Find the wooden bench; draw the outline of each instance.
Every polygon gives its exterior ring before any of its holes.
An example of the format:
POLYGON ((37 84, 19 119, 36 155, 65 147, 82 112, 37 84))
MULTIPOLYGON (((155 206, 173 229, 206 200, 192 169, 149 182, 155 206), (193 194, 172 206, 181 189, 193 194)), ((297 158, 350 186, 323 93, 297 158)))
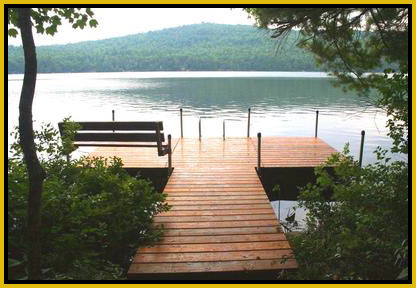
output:
MULTIPOLYGON (((119 122, 109 121, 107 122, 75 122, 81 126, 81 127, 74 136, 74 146, 77 147, 83 146, 112 147, 156 147, 159 157, 168 154, 168 162, 169 176, 172 169, 172 160, 171 137, 169 133, 167 143, 164 143, 165 139, 163 131, 163 122, 159 121, 151 122, 119 122)), ((65 123, 61 122, 58 124, 61 135, 65 135, 64 124, 65 123)))

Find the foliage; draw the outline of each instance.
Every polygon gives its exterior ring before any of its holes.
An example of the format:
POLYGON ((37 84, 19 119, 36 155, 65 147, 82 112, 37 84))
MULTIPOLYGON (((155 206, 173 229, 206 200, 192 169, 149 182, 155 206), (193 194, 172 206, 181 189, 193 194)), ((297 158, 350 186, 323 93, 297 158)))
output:
MULTIPOLYGON (((334 167, 335 175, 330 175, 321 167, 316 169, 316 184, 309 184, 300 194, 300 206, 308 210, 305 232, 291 239, 296 256, 302 267, 294 277, 305 279, 401 279, 407 278, 408 252, 408 163, 404 161, 392 162, 380 148, 375 151, 378 162, 361 169, 346 152, 335 156, 326 164, 334 167), (327 190, 334 192, 331 200, 326 200, 325 194, 327 190)), ((386 111, 389 119, 386 125, 389 129, 389 135, 393 140, 392 153, 408 154, 408 7, 362 8, 332 8, 247 8, 246 11, 255 18, 258 26, 272 29, 272 37, 281 39, 287 37, 294 28, 299 29, 299 37, 297 46, 313 54, 318 65, 335 75, 339 81, 335 85, 343 84, 367 97, 373 92, 378 96, 374 103, 386 111), (372 73, 383 67, 383 73, 372 73)))
MULTIPOLYGON (((43 34, 54 35, 57 31, 58 26, 62 25, 62 20, 64 19, 72 24, 72 28, 78 28, 83 29, 87 24, 92 28, 97 26, 98 24, 97 20, 93 19, 94 14, 90 8, 47 8, 44 7, 40 8, 31 8, 31 16, 32 24, 35 28, 37 33, 43 34)), ((17 8, 8 8, 8 36, 15 37, 18 35, 18 31, 13 27, 18 27, 18 21, 17 8)))
MULTIPOLYGON (((38 47, 39 72, 74 72, 135 71, 225 71, 318 71, 310 53, 305 52, 293 45, 297 37, 297 32, 292 32, 282 55, 276 55, 276 48, 274 43, 267 38, 268 34, 254 27, 247 25, 225 25, 204 23, 179 27, 109 39, 63 45, 43 46, 38 47)), ((23 73, 23 59, 21 47, 8 46, 8 73, 23 73)))
POLYGON ((99 23, 94 19, 92 19, 93 13, 89 8, 85 9, 85 14, 82 8, 38 8, 20 7, 16 8, 8 8, 8 35, 15 38, 19 32, 13 27, 20 29, 24 53, 24 76, 19 107, 19 143, 22 149, 27 170, 29 182, 27 186, 29 192, 28 197, 27 236, 29 245, 27 250, 28 266, 28 279, 39 279, 42 277, 41 264, 41 248, 42 244, 41 237, 41 205, 43 185, 46 174, 44 169, 40 163, 36 151, 33 128, 32 109, 36 83, 37 65, 36 49, 33 38, 32 27, 34 25, 38 33, 46 33, 52 35, 56 33, 62 19, 66 20, 73 24, 72 28, 79 28, 83 29, 88 21, 91 27, 95 27, 99 23))
POLYGON ((404 73, 390 73, 390 70, 386 70, 383 77, 374 82, 374 86, 380 93, 382 97, 377 101, 377 104, 385 109, 389 119, 387 123, 387 127, 389 130, 389 135, 393 140, 392 152, 397 153, 408 154, 408 129, 409 125, 408 120, 408 75, 404 73))
POLYGON ((403 270, 407 270, 408 260, 407 246, 408 232, 408 163, 397 161, 390 164, 390 159, 386 157, 386 151, 377 150, 378 161, 361 169, 348 153, 348 149, 341 154, 336 154, 329 159, 327 165, 334 166, 334 174, 329 174, 323 166, 315 169, 317 180, 315 184, 309 184, 304 188, 299 197, 299 206, 308 210, 306 221, 306 230, 292 237, 291 241, 297 260, 301 267, 297 273, 287 278, 351 280, 356 279, 396 279, 403 270), (328 200, 324 195, 327 190, 332 191, 332 198, 328 200))
MULTIPOLYGON (((68 148, 59 141, 58 132, 46 123, 36 135, 36 145, 42 166, 47 174, 44 184, 42 204, 42 235, 43 243, 42 250, 43 260, 42 267, 46 269, 44 277, 55 279, 95 279, 94 277, 105 279, 120 278, 121 268, 125 269, 136 246, 153 243, 161 234, 161 230, 152 227, 152 216, 169 208, 164 202, 165 195, 156 192, 148 181, 132 177, 124 170, 120 159, 88 158, 67 161, 64 156, 68 148)), ((8 160, 8 255, 12 262, 17 260, 23 267, 14 271, 10 277, 19 277, 24 271, 27 242, 26 232, 28 177, 18 144, 12 145, 13 154, 8 160)), ((75 127, 67 121, 67 128, 75 127)))
POLYGON ((253 16, 260 27, 272 29, 272 37, 276 38, 286 36, 295 28, 300 29, 300 38, 297 45, 313 53, 319 64, 323 65, 330 71, 346 80, 363 85, 361 76, 365 73, 381 66, 383 62, 390 63, 397 63, 401 72, 408 72, 408 8, 404 7, 364 8, 347 8, 249 8, 245 10, 253 16))
POLYGON ((393 152, 408 153, 408 7, 400 7, 366 8, 249 8, 245 10, 254 18, 260 27, 272 29, 272 37, 280 39, 286 37, 292 33, 292 29, 296 28, 300 30, 297 46, 313 54, 318 65, 336 76, 338 80, 337 85, 343 84, 367 97, 374 91, 380 96, 375 100, 375 104, 384 109, 391 118, 387 125, 390 131, 389 135, 394 141, 393 152), (382 69, 384 73, 369 73, 382 69))

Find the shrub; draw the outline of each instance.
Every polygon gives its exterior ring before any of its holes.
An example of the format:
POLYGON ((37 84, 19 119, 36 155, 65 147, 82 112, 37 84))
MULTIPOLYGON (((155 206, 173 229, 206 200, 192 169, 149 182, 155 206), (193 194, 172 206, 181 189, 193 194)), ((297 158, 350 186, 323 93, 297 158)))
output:
MULTIPOLYGON (((59 141, 58 132, 49 125, 43 125, 41 132, 36 132, 37 140, 37 149, 40 154, 40 161, 47 174, 42 197, 42 244, 43 266, 48 276, 57 279, 81 279, 88 276, 106 279, 120 277, 120 267, 126 268, 135 249, 140 245, 149 245, 157 240, 162 231, 152 225, 152 216, 168 209, 168 205, 164 203, 165 195, 155 191, 148 180, 132 177, 123 169, 121 160, 115 157, 110 159, 81 157, 80 159, 66 161, 65 154, 71 147, 67 140, 59 141)), ((15 144, 12 147, 12 155, 8 160, 8 250, 9 258, 20 263, 24 268, 27 243, 26 230, 28 178, 19 145, 15 144)), ((25 270, 14 268, 15 274, 8 277, 16 277, 25 270)))
POLYGON ((376 150, 378 161, 361 169, 349 154, 347 147, 343 153, 334 155, 326 164, 334 167, 334 175, 330 174, 322 167, 318 167, 315 172, 317 179, 316 184, 309 184, 304 188, 299 197, 299 206, 308 209, 305 232, 293 236, 291 240, 297 260, 301 267, 297 275, 291 276, 306 279, 396 279, 402 271, 401 278, 405 278, 408 264, 407 244, 408 238, 408 166, 407 162, 398 161, 391 163, 385 151, 376 150), (329 200, 324 197, 324 192, 332 190, 332 196, 329 200))

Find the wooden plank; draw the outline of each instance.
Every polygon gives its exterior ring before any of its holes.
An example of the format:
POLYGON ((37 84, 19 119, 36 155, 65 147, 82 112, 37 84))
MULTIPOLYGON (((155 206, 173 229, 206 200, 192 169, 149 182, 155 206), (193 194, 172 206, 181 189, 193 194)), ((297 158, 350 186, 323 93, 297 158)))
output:
POLYGON ((214 222, 216 221, 204 222, 173 222, 175 223, 168 222, 164 223, 160 222, 156 223, 163 226, 166 229, 178 229, 201 228, 220 228, 243 227, 250 227, 255 226, 253 227, 268 226, 275 226, 279 224, 276 218, 271 220, 262 220, 240 221, 220 221, 214 222))
POLYGON ((268 226, 246 227, 224 228, 196 229, 172 229, 164 231, 164 236, 209 236, 228 235, 251 234, 279 233, 281 233, 281 228, 277 225, 275 226, 268 226))
MULTIPOLYGON (((81 130, 108 131, 116 130, 129 131, 143 131, 156 130, 157 126, 161 130, 163 130, 163 122, 159 121, 142 121, 138 122, 132 121, 106 121, 96 122, 92 121, 90 122, 76 122, 81 125, 81 130)), ((60 122, 59 125, 63 125, 60 122)))
POLYGON ((246 179, 242 180, 238 179, 232 179, 232 174, 228 175, 228 179, 210 179, 204 180, 206 179, 200 179, 192 181, 191 179, 186 180, 176 179, 171 179, 171 185, 192 186, 199 185, 205 187, 203 186, 224 185, 230 185, 239 186, 247 184, 250 188, 250 186, 254 186, 255 184, 259 186, 261 185, 261 183, 259 179, 251 180, 253 179, 246 179))
POLYGON ((239 221, 262 220, 276 220, 276 214, 259 214, 237 215, 228 215, 222 216, 218 215, 204 216, 173 216, 169 217, 165 216, 157 216, 153 219, 155 223, 170 223, 193 222, 208 222, 231 221, 239 221))
MULTIPOLYGON (((88 133, 79 133, 75 134, 74 139, 75 142, 81 142, 92 141, 97 142, 101 141, 108 142, 114 141, 115 142, 154 142, 159 141, 155 133, 92 133, 86 132, 88 133)), ((164 140, 164 135, 162 132, 160 135, 162 143, 164 140)))
POLYGON ((216 235, 215 237, 209 236, 196 236, 198 235, 190 236, 164 236, 160 244, 161 245, 175 244, 202 243, 222 243, 245 242, 249 242, 272 241, 283 241, 287 239, 283 233, 269 233, 267 234, 259 234, 225 235, 216 235))
POLYGON ((189 210, 191 211, 183 210, 170 210, 157 215, 157 217, 172 216, 205 216, 238 215, 244 215, 261 214, 265 214, 276 215, 271 207, 266 208, 268 209, 246 209, 224 210, 189 210))
POLYGON ((217 191, 213 192, 205 191, 172 191, 168 193, 164 191, 168 196, 169 197, 209 197, 222 196, 239 197, 243 197, 242 199, 246 199, 244 197, 256 197, 258 196, 265 197, 264 191, 263 191, 259 190, 253 191, 242 191, 238 192, 232 191, 217 191))
POLYGON ((252 195, 252 194, 244 196, 232 196, 224 193, 220 196, 221 195, 211 196, 207 195, 193 196, 183 196, 168 194, 168 197, 165 199, 169 202, 174 201, 208 201, 219 200, 217 201, 226 200, 263 200, 268 201, 268 199, 266 195, 257 194, 252 195))
MULTIPOLYGON (((216 205, 218 206, 239 204, 266 204, 270 205, 268 200, 262 199, 256 199, 252 200, 237 200, 239 201, 231 200, 207 200, 203 201, 201 200, 197 203, 200 205, 216 205)), ((182 205, 195 205, 195 201, 189 201, 171 200, 173 201, 168 201, 169 205, 181 206, 182 205)))
MULTIPOLYGON (((155 144, 147 144, 147 142, 103 142, 91 141, 88 141, 84 142, 74 142, 74 146, 79 146, 77 147, 85 146, 104 147, 154 147, 159 147, 155 144)), ((127 163, 126 162, 125 160, 123 164, 127 163)), ((143 165, 143 161, 142 164, 140 165, 143 165)))
POLYGON ((167 253, 145 254, 136 254, 133 260, 133 263, 163 263, 186 262, 212 262, 225 261, 248 260, 273 259, 293 258, 293 252, 289 249, 278 249, 280 250, 252 251, 238 251, 216 252, 204 252, 182 253, 167 253))
POLYGON ((165 193, 176 192, 180 193, 193 192, 198 192, 202 193, 211 192, 259 192, 264 193, 264 189, 261 187, 243 187, 245 186, 237 187, 171 187, 170 185, 165 187, 164 191, 165 193))
POLYGON ((176 188, 181 188, 185 187, 186 189, 197 188, 226 188, 234 188, 238 187, 247 188, 256 188, 260 189, 262 184, 258 183, 236 183, 232 182, 227 184, 228 183, 212 183, 202 184, 178 183, 173 181, 172 183, 169 183, 169 189, 176 188))
POLYGON ((210 204, 204 205, 198 204, 200 205, 175 205, 171 207, 172 212, 173 211, 192 210, 198 210, 196 211, 203 210, 231 210, 252 209, 261 209, 268 208, 272 209, 270 203, 258 204, 238 204, 238 201, 237 204, 231 205, 214 205, 210 204))
POLYGON ((203 244, 182 244, 162 245, 158 245, 151 247, 147 247, 139 249, 139 253, 173 253, 196 252, 235 251, 242 251, 265 250, 286 249, 290 249, 290 244, 286 241, 272 241, 268 242, 264 241, 265 242, 257 242, 221 243, 210 243, 209 245, 203 244))
POLYGON ((135 274, 144 274, 149 273, 153 274, 168 273, 187 273, 210 272, 226 272, 241 271, 270 270, 293 269, 298 268, 295 259, 286 259, 288 260, 279 259, 265 260, 232 261, 220 262, 201 262, 159 263, 133 263, 130 267, 128 274, 132 275, 135 274))

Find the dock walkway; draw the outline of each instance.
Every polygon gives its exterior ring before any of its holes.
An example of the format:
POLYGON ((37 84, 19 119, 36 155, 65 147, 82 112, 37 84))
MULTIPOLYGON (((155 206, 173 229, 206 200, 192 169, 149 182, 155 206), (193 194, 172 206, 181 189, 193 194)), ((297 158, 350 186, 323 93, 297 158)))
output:
MULTIPOLYGON (((167 201, 172 207, 170 211, 157 215, 154 219, 156 225, 163 225, 165 229, 164 238, 156 246, 139 248, 128 272, 128 278, 149 279, 210 279, 235 278, 242 279, 242 275, 257 275, 261 277, 275 276, 277 271, 284 269, 293 269, 297 267, 291 248, 280 226, 255 169, 257 162, 257 138, 215 138, 191 139, 183 138, 174 140, 173 163, 174 170, 164 190, 167 195, 167 201)), ((324 162, 335 150, 319 138, 307 137, 264 137, 262 140, 261 167, 314 167, 324 162)), ((111 148, 107 147, 98 149, 92 154, 104 156, 115 155, 121 157, 126 167, 140 167, 144 168, 167 167, 167 157, 158 157, 153 148, 111 148)))

